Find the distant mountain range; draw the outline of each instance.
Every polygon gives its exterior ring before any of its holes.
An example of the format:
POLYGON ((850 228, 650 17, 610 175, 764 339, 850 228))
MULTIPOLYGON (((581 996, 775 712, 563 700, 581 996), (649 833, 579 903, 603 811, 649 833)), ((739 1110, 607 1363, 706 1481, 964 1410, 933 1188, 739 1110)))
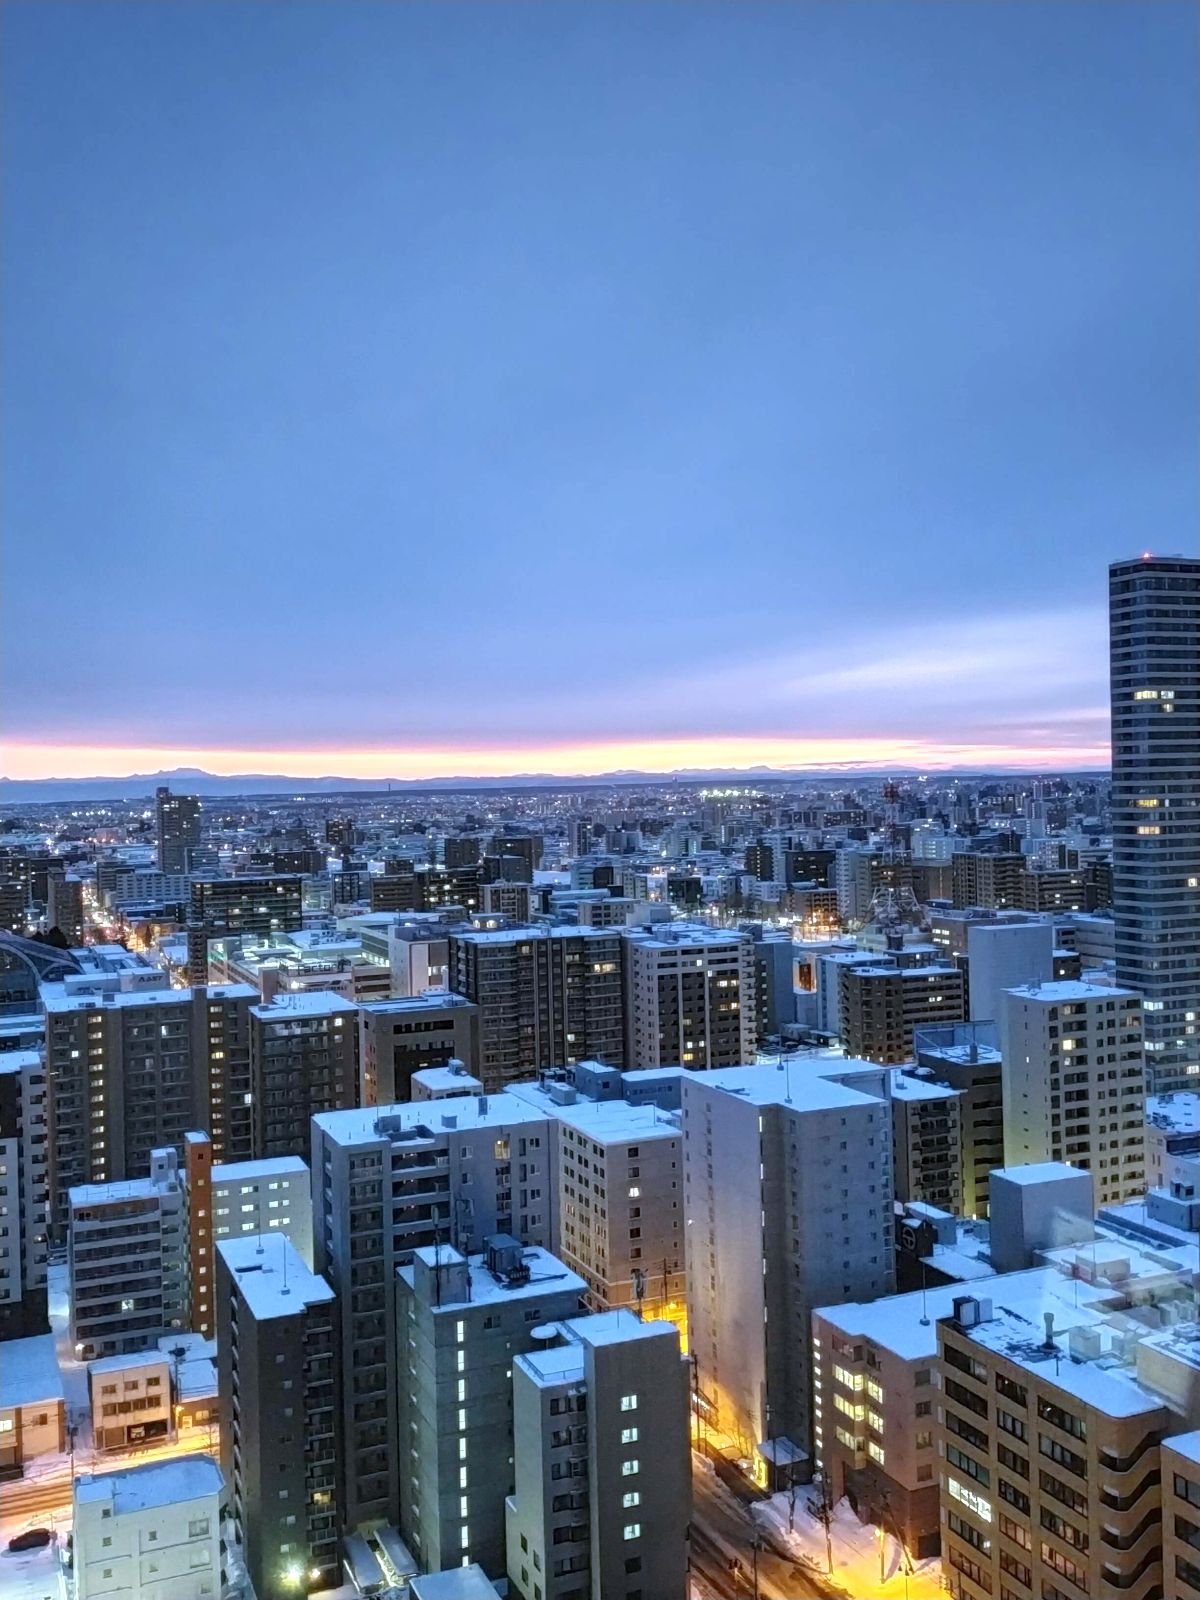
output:
MULTIPOLYGON (((833 768, 785 770, 761 766, 738 769, 681 769, 665 773, 624 770, 595 775, 528 773, 492 778, 452 776, 423 779, 357 779, 335 776, 308 778, 274 774, 215 775, 200 769, 181 768, 157 773, 65 779, 0 780, 0 806, 93 801, 133 801, 152 798, 157 787, 165 784, 176 791, 219 798, 360 795, 373 793, 501 790, 711 782, 743 783, 748 781, 803 782, 917 776, 919 768, 879 768, 866 763, 833 768)), ((937 777, 995 778, 1009 774, 966 768, 938 769, 937 777)), ((1072 771, 1072 777, 1108 777, 1106 770, 1072 771)))

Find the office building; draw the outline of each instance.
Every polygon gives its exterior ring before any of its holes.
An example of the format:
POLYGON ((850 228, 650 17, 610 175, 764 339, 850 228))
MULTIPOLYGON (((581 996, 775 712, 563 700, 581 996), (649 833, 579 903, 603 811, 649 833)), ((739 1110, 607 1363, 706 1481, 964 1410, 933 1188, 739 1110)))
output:
POLYGON ((576 1315, 586 1285, 545 1249, 523 1247, 506 1235, 489 1240, 482 1255, 467 1257, 446 1244, 420 1248, 396 1275, 398 1352, 398 1434, 402 1456, 400 1472, 400 1532, 423 1568, 433 1572, 471 1560, 494 1578, 505 1573, 505 1497, 514 1491, 512 1358, 537 1347, 546 1323, 576 1315))
POLYGON ((1006 991, 1002 999, 1000 1026, 1003 1083, 1005 1164, 1009 1168, 1033 1163, 1066 1161, 1093 1174, 1098 1204, 1118 1203, 1146 1190, 1142 1002, 1132 991, 1067 980, 1006 991))
POLYGON ((540 1346, 513 1361, 513 1408, 516 1472, 515 1490, 507 1502, 507 1570, 510 1583, 523 1600, 567 1600, 570 1595, 612 1600, 686 1595, 688 1587, 687 1545, 691 1508, 688 1362, 680 1355, 678 1330, 669 1323, 640 1321, 629 1312, 618 1309, 545 1327, 540 1346))
POLYGON ((0 1253, 0 1341, 26 1338, 48 1332, 47 1286, 50 1216, 50 1160, 46 1073, 40 1052, 31 1050, 0 1051, 0 1225, 3 1229, 0 1253))
POLYGON ((622 1066, 625 1060, 621 935, 613 930, 558 926, 499 930, 466 930, 452 933, 449 942, 449 987, 473 1001, 479 1010, 479 1057, 476 1072, 491 1093, 549 1066, 563 1066, 591 1058, 622 1066))
POLYGON ((192 881, 188 924, 188 974, 193 986, 208 983, 208 946, 210 939, 253 934, 265 941, 272 933, 297 931, 303 927, 302 896, 303 879, 297 874, 273 874, 264 876, 221 878, 192 881))
POLYGON ((842 1041, 848 1056, 889 1065, 899 1065, 914 1060, 914 1032, 927 1026, 965 1019, 965 985, 962 971, 948 964, 902 965, 885 959, 875 963, 847 962, 840 965, 836 976, 839 989, 838 1006, 842 1041))
POLYGON ((785 1064, 685 1075, 682 1081, 685 1224, 690 1343, 701 1413, 715 1430, 734 1440, 759 1480, 780 1488, 794 1476, 807 1478, 822 1426, 813 1411, 809 1349, 811 1311, 821 1305, 885 1295, 893 1286, 891 1126, 889 1106, 873 1095, 785 1064))
POLYGON ((463 996, 443 990, 366 1003, 359 1008, 360 1104, 367 1105, 387 1104, 413 1099, 412 1081, 415 1073, 448 1065, 453 1059, 462 1062, 468 1072, 477 1075, 479 1055, 479 1008, 463 996))
POLYGON ((83 1361, 149 1348, 165 1333, 190 1328, 189 1244, 185 1190, 174 1149, 153 1152, 150 1177, 119 1182, 76 1186, 69 1191, 68 1246, 70 1337, 76 1353, 83 1361))
POLYGON ((1200 793, 1200 559, 1146 556, 1110 567, 1110 651, 1112 746, 1113 899, 1117 981, 1143 997, 1148 1088, 1154 1093, 1186 1086, 1200 1069, 1200 793))
POLYGON ((686 1276, 683 1239, 682 1139, 678 1118, 650 1101, 638 1104, 608 1094, 595 1080, 614 1075, 621 1086, 640 1075, 628 1075, 584 1063, 576 1071, 574 1083, 554 1080, 513 1085, 512 1094, 547 1114, 558 1189, 554 1251, 586 1282, 589 1309, 631 1308, 646 1316, 681 1322, 686 1304, 686 1276))
POLYGON ((156 792, 157 846, 157 868, 164 873, 185 873, 191 870, 191 851, 201 843, 201 808, 199 797, 186 795, 173 795, 167 787, 159 787, 156 792))
MULTIPOLYGON (((340 1580, 338 1533, 338 1431, 336 1414, 335 1297, 327 1282, 310 1272, 288 1239, 275 1234, 223 1240, 217 1247, 216 1300, 221 1459, 229 1493, 229 1513, 255 1594, 269 1596, 335 1586, 340 1580)), ((352 1373, 345 1371, 346 1387, 354 1385, 352 1373)))
POLYGON ((679 1065, 694 1069, 728 1067, 754 1061, 757 1039, 757 990, 754 947, 750 933, 681 923, 626 930, 621 937, 624 957, 626 1042, 622 1061, 633 1069, 679 1065))
POLYGON ((397 1389, 394 1279, 396 1268, 409 1262, 415 1249, 447 1242, 467 1255, 478 1251, 487 1237, 508 1232, 526 1245, 549 1247, 554 1231, 555 1190, 546 1116, 509 1093, 441 1103, 421 1102, 319 1115, 313 1122, 314 1259, 316 1268, 338 1291, 337 1353, 339 1370, 354 1372, 354 1385, 343 1393, 340 1425, 344 1439, 343 1518, 348 1529, 380 1519, 395 1524, 399 1515, 397 1389))
POLYGON ((79 1476, 74 1479, 72 1563, 77 1600, 219 1600, 223 1589, 221 1529, 225 1484, 216 1462, 205 1455, 192 1455, 109 1472, 79 1476))
POLYGON ((358 1007, 330 991, 281 994, 273 1003, 250 1006, 250 1059, 252 1107, 252 1146, 254 1159, 308 1155, 311 1118, 320 1113, 352 1108, 358 1100, 358 1007))

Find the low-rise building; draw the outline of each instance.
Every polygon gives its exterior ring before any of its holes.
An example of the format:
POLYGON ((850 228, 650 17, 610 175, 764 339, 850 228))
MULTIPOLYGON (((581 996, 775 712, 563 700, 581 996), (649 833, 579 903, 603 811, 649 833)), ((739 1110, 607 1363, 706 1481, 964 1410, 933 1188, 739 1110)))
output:
POLYGON ((52 1334, 47 1334, 9 1340, 0 1344, 0 1481, 21 1477, 28 1463, 40 1456, 63 1452, 66 1436, 65 1393, 52 1334))
POLYGON ((203 1455, 191 1455, 112 1472, 77 1476, 73 1486, 73 1564, 76 1600, 219 1600, 223 1587, 221 1532, 224 1481, 215 1460, 203 1455))
POLYGON ((171 1358, 159 1348, 98 1359, 89 1364, 88 1381, 93 1437, 98 1450, 125 1449, 151 1441, 165 1439, 173 1432, 173 1403, 171 1377, 171 1358))

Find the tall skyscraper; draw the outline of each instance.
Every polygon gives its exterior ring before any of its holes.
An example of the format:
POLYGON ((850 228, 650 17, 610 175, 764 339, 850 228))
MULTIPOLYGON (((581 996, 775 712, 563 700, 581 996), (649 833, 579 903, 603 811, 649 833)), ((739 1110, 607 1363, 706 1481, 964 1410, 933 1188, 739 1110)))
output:
POLYGON ((159 787, 156 792, 158 865, 161 872, 180 873, 190 869, 190 852, 201 843, 200 798, 187 795, 173 795, 168 787, 159 787))
POLYGON ((1148 1089, 1158 1093, 1188 1084, 1200 1071, 1200 559, 1146 556, 1110 566, 1110 657, 1113 782, 1113 890, 1117 981, 1143 995, 1148 1089))

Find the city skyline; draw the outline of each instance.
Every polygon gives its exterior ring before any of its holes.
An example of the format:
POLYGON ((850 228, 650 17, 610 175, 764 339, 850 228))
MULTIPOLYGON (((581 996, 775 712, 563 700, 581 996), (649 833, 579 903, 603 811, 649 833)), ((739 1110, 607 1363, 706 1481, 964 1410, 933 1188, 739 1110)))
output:
POLYGON ((1189 7, 887 7, 590 8, 288 7, 287 48, 272 8, 167 7, 18 6, 6 14, 7 579, 2 630, 8 777, 85 776, 180 766, 392 777, 862 763, 1028 769, 1093 767, 1107 762, 1103 568, 1108 560, 1185 547, 1196 522, 1195 11, 1189 7), (24 602, 54 578, 55 624, 24 602))

